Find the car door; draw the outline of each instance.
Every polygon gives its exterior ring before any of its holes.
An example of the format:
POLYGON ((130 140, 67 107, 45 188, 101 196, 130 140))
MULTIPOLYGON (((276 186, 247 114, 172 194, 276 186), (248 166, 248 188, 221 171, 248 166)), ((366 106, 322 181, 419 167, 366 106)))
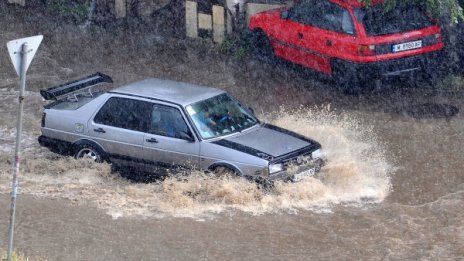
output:
POLYGON ((331 62, 333 58, 341 58, 348 59, 353 56, 357 47, 356 44, 356 33, 353 18, 349 10, 337 4, 327 1, 320 1, 317 7, 317 11, 314 15, 310 16, 308 22, 311 26, 306 26, 302 35, 311 35, 310 41, 301 41, 301 48, 311 48, 316 54, 320 54, 320 56, 317 60, 317 70, 327 73, 331 73, 331 62))
POLYGON ((304 1, 296 4, 287 11, 283 11, 280 16, 279 22, 272 26, 271 27, 272 29, 269 34, 275 39, 274 50, 276 55, 290 61, 310 68, 317 69, 317 60, 319 57, 312 49, 310 45, 312 36, 308 30, 308 16, 313 11, 313 6, 319 2, 310 0, 308 1, 304 1), (303 40, 309 44, 302 44, 303 40))
POLYGON ((148 131, 145 133, 143 142, 144 150, 144 157, 153 167, 153 171, 168 171, 176 167, 187 168, 194 168, 198 167, 199 159, 199 141, 195 139, 191 127, 188 125, 184 114, 180 108, 159 103, 153 103, 150 110, 151 111, 148 131))
POLYGON ((147 129, 151 105, 149 102, 123 97, 110 97, 89 122, 89 134, 95 141, 101 145, 110 158, 112 162, 117 164, 140 168, 144 168, 143 159, 143 146, 144 136, 147 129))
MULTIPOLYGON (((277 56, 295 63, 301 64, 301 51, 296 47, 299 41, 298 32, 302 31, 304 26, 298 19, 288 19, 288 15, 295 9, 291 9, 288 11, 284 11, 276 18, 271 20, 267 26, 266 24, 265 30, 272 42, 274 53, 277 56)), ((295 12, 302 10, 296 7, 295 12)))
POLYGON ((293 49, 290 53, 290 60, 298 64, 326 73, 331 73, 331 65, 330 67, 331 58, 340 56, 343 52, 347 52, 349 48, 353 45, 355 33, 354 25, 349 11, 345 8, 332 2, 326 1, 309 0, 297 4, 292 8, 285 15, 292 30, 288 44, 293 49))

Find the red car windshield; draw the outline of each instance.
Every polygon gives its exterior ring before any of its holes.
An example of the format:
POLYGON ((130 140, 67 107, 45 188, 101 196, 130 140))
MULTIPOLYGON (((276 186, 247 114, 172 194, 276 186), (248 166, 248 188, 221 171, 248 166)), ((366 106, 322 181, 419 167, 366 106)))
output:
POLYGON ((372 7, 355 9, 355 13, 358 20, 363 23, 366 32, 368 36, 375 36, 399 33, 421 29, 433 25, 431 20, 421 8, 417 6, 403 6, 397 7, 391 10, 386 10, 384 5, 377 5, 372 7))

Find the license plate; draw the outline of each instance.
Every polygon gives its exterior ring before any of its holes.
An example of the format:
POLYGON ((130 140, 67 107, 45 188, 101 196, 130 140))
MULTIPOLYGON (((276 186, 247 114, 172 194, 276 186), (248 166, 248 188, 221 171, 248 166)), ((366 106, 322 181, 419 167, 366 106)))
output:
POLYGON ((292 180, 295 182, 300 181, 308 177, 314 176, 316 172, 316 168, 312 168, 307 170, 306 170, 300 173, 294 174, 292 180))
POLYGON ((422 40, 418 40, 418 41, 409 42, 393 45, 392 50, 393 52, 397 52, 409 50, 420 48, 422 47, 422 40))

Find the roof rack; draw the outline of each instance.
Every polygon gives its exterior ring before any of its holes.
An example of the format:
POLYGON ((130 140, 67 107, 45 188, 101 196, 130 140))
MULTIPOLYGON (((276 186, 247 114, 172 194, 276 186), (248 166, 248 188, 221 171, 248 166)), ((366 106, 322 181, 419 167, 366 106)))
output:
POLYGON ((44 90, 40 90, 41 96, 46 100, 57 100, 67 94, 67 99, 71 101, 77 101, 77 95, 93 96, 92 95, 91 87, 104 83, 113 83, 113 82, 110 76, 97 72, 97 73, 90 75, 80 79, 76 80, 63 84, 44 90))

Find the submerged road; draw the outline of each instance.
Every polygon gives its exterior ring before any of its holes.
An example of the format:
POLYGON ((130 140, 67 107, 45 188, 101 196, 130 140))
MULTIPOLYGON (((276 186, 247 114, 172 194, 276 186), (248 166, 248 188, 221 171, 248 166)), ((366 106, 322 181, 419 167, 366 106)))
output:
MULTIPOLYGON (((442 87, 405 87, 403 83, 385 83, 372 93, 359 96, 346 96, 336 91, 332 84, 283 65, 265 65, 250 59, 240 60, 228 59, 214 51, 204 52, 212 47, 201 43, 186 44, 177 40, 170 42, 160 37, 144 38, 139 35, 99 35, 98 39, 85 35, 71 37, 63 31, 76 28, 62 28, 47 37, 29 72, 30 102, 26 109, 26 141, 29 145, 26 155, 32 159, 23 164, 26 170, 20 181, 21 193, 18 197, 15 245, 17 250, 31 257, 45 257, 49 260, 304 260, 312 259, 349 260, 460 260, 464 255, 464 177, 464 142, 463 85, 457 91, 442 87), (95 71, 101 71, 114 77, 115 86, 149 76, 179 80, 223 88, 275 123, 316 138, 329 150, 336 165, 329 165, 323 185, 313 182, 283 188, 277 195, 267 197, 254 191, 245 194, 233 183, 223 185, 228 194, 208 193, 209 201, 195 201, 180 194, 165 194, 166 186, 154 184, 131 184, 126 181, 105 176, 106 170, 61 159, 39 148, 34 141, 39 132, 42 103, 37 94, 38 89, 58 84, 95 71), (306 113, 306 109, 314 109, 317 113, 306 113), (149 46, 151 53, 142 52, 149 46), (281 112, 280 106, 291 112, 281 112), (164 206, 165 198, 172 200, 164 206), (312 119, 306 122, 299 117, 312 119), (315 203, 322 200, 322 206, 315 203)), ((15 79, 14 71, 1 71, 0 88, 4 94, 1 106, 1 159, 0 186, 0 248, 6 249, 6 239, 8 228, 10 171, 9 152, 14 131, 14 97, 15 79)), ((17 35, 10 25, 0 38, 4 42, 17 35)), ((1 64, 7 64, 6 52, 0 47, 1 64)), ((181 183, 172 183, 181 192, 187 188, 181 183)), ((31 28, 28 34, 38 33, 31 28)))

